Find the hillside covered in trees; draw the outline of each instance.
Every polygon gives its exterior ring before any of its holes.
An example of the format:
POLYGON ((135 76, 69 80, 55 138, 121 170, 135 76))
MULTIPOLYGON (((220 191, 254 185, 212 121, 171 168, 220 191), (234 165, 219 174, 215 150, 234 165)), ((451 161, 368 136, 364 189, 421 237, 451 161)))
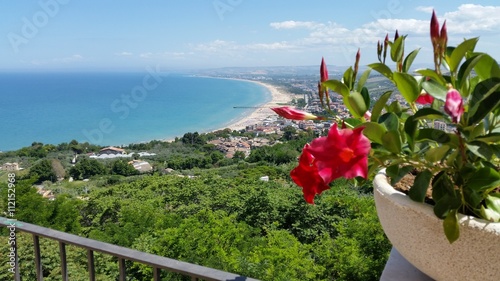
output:
MULTIPOLYGON (((253 149, 248 157, 240 156, 228 159, 206 142, 219 136, 207 134, 188 134, 172 143, 155 142, 128 146, 130 150, 146 150, 155 152, 155 157, 149 158, 156 170, 147 174, 139 174, 127 169, 120 160, 104 161, 84 158, 74 166, 66 164, 76 148, 54 146, 45 153, 35 151, 48 146, 41 144, 4 155, 0 159, 17 159, 30 162, 32 166, 16 175, 16 219, 91 238, 171 258, 194 263, 264 280, 378 280, 385 264, 391 247, 379 224, 369 183, 364 186, 354 186, 348 181, 337 181, 311 205, 305 203, 301 190, 290 180, 289 172, 296 164, 296 159, 303 145, 314 136, 310 131, 283 136, 275 136, 278 144, 253 149), (42 178, 46 172, 65 174, 87 173, 91 168, 96 171, 85 175, 88 181, 52 181, 54 175, 42 178), (53 200, 44 199, 32 185, 45 182, 56 194, 53 200), (165 173, 165 168, 173 169, 173 173, 165 173), (61 167, 53 164, 56 159, 61 163, 61 167)), ((57 244, 41 238, 44 280, 57 280, 60 270, 57 244)), ((35 275, 31 236, 18 233, 20 262, 24 280, 35 280, 35 275)), ((71 280, 88 280, 85 250, 68 247, 69 272, 71 280)), ((115 258, 97 254, 96 258, 97 280, 116 280, 118 272, 115 258)), ((130 280, 151 280, 153 271, 149 268, 130 262, 127 266, 130 280)), ((7 195, 5 175, 0 173, 0 208, 6 210, 7 195)), ((0 259, 0 280, 10 279, 5 255, 0 259)), ((0 240, 0 252, 8 252, 7 230, 2 228, 0 240)), ((175 274, 163 273, 164 280, 184 280, 175 274)), ((88 146, 82 150, 100 149, 88 146)), ((219 134, 233 134, 226 131, 219 134)))

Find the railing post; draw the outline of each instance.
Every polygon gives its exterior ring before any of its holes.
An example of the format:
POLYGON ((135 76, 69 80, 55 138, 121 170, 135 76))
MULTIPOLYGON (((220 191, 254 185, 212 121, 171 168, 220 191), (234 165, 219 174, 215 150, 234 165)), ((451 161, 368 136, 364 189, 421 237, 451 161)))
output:
POLYGON ((126 270, 125 259, 121 258, 118 258, 119 270, 119 280, 122 281, 126 281, 126 270))
POLYGON ((43 274, 41 260, 40 247, 39 242, 39 238, 37 235, 33 234, 34 251, 35 259, 35 265, 36 277, 38 281, 43 281, 43 274))
POLYGON ((160 275, 161 271, 160 268, 154 267, 153 270, 153 280, 156 281, 160 281, 160 275))
POLYGON ((68 281, 67 263, 66 256, 66 248, 64 243, 60 241, 59 244, 60 251, 61 265, 61 273, 63 281, 68 281))
POLYGON ((88 266, 89 280, 91 281, 95 281, 95 269, 94 258, 94 254, 92 250, 89 249, 87 250, 88 266))

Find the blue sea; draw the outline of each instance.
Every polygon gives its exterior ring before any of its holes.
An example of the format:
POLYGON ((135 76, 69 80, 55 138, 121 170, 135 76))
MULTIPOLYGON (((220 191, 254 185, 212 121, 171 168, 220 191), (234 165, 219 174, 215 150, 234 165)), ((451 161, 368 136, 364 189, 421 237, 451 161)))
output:
POLYGON ((101 145, 124 145, 158 139, 172 139, 187 132, 205 132, 225 127, 229 123, 246 115, 250 109, 233 108, 258 106, 269 101, 271 97, 267 89, 255 83, 246 81, 163 74, 159 75, 153 70, 140 73, 0 73, 0 151, 8 151, 31 145, 35 141, 44 143, 57 144, 74 140, 101 145))

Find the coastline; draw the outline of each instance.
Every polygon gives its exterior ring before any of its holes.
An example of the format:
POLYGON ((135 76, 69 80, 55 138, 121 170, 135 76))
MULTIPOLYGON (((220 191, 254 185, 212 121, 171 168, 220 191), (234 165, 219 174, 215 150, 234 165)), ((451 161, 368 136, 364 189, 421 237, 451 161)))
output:
MULTIPOLYGON (((294 98, 293 94, 288 92, 281 88, 264 82, 259 81, 236 78, 215 77, 207 76, 195 76, 200 77, 216 79, 223 79, 243 81, 254 83, 266 88, 270 95, 271 100, 256 106, 254 110, 240 117, 237 117, 218 128, 205 130, 206 131, 201 130, 202 133, 213 132, 223 130, 228 128, 232 130, 240 130, 244 129, 248 126, 258 124, 268 117, 276 114, 270 108, 279 106, 290 103, 294 98)), ((173 142, 176 138, 167 138, 162 141, 173 142)))
MULTIPOLYGON (((272 107, 275 107, 290 103, 294 99, 294 94, 288 92, 281 88, 264 82, 252 80, 236 78, 217 77, 207 76, 200 76, 196 75, 196 77, 201 77, 205 78, 234 80, 254 83, 266 88, 270 95, 271 100, 261 104, 256 105, 255 109, 239 117, 235 118, 215 129, 200 130, 199 132, 204 133, 213 132, 223 130, 228 128, 232 130, 241 130, 246 128, 247 126, 261 123, 265 119, 269 116, 275 115, 274 111, 271 110, 272 107)), ((168 138, 160 139, 163 141, 172 142, 176 139, 172 137, 173 138, 168 138)))
POLYGON ((229 128, 232 130, 238 130, 245 129, 246 126, 253 125, 260 123, 267 117, 276 114, 269 108, 275 107, 291 102, 293 98, 292 94, 278 87, 268 84, 264 82, 251 80, 241 79, 232 79, 255 83, 266 88, 271 95, 271 100, 265 103, 258 106, 250 113, 240 118, 231 121, 222 128, 218 129, 219 130, 229 128))

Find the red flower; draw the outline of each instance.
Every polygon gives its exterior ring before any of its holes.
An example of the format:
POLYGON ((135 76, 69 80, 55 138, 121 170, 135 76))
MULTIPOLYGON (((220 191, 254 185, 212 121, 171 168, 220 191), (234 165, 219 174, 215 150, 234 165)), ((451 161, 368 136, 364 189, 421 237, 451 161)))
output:
POLYGON ((327 137, 321 137, 312 141, 310 146, 305 149, 313 156, 320 175, 325 183, 327 184, 336 179, 342 177, 349 179, 359 176, 367 179, 368 167, 368 155, 371 147, 369 139, 362 134, 364 127, 360 127, 355 129, 338 129, 335 123, 327 137))
POLYGON ((454 123, 458 123, 460 120, 460 118, 464 111, 463 102, 462 98, 459 92, 455 89, 450 89, 447 94, 444 108, 445 112, 451 116, 454 123))
POLYGON ((320 194, 325 190, 329 189, 329 186, 323 180, 319 175, 317 166, 315 165, 315 161, 313 156, 307 151, 308 143, 304 147, 303 152, 299 160, 299 166, 292 170, 290 174, 291 177, 296 184, 302 187, 305 200, 310 204, 314 204, 314 198, 316 194, 320 194))
POLYGON ((296 120, 320 120, 324 119, 324 118, 316 116, 310 113, 285 106, 286 107, 270 108, 279 115, 287 119, 296 120))
POLYGON ((424 91, 423 91, 416 100, 416 103, 424 105, 427 104, 433 104, 431 103, 435 100, 434 99, 431 95, 424 91))

